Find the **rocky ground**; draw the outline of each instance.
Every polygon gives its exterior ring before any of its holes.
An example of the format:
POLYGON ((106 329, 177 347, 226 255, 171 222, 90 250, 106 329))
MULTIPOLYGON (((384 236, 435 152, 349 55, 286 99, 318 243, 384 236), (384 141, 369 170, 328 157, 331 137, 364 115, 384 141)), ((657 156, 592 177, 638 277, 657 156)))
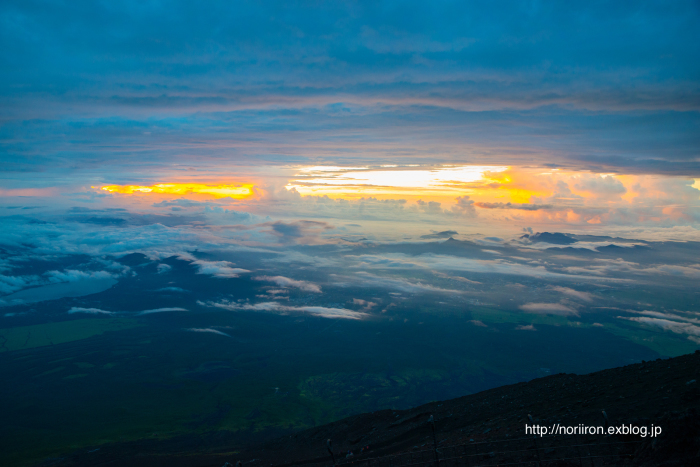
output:
POLYGON ((356 459, 432 449, 432 428, 428 420, 433 415, 437 442, 441 447, 497 440, 523 438, 529 414, 536 424, 547 425, 558 423, 565 426, 590 425, 604 425, 603 410, 607 413, 609 424, 658 425, 664 430, 658 438, 647 438, 635 447, 632 455, 615 462, 628 465, 700 465, 700 422, 697 411, 700 407, 700 350, 692 354, 669 359, 660 359, 584 375, 559 374, 498 388, 451 400, 426 404, 409 410, 386 410, 358 415, 241 450, 222 452, 208 452, 205 440, 173 440, 169 449, 162 445, 157 453, 144 454, 137 443, 103 448, 98 456, 77 455, 57 461, 52 465, 169 466, 217 466, 242 461, 244 466, 257 467, 296 465, 312 462, 331 464, 325 441, 331 438, 335 455, 343 460, 347 451, 353 451, 356 459), (370 446, 369 452, 360 453, 362 446, 370 446))

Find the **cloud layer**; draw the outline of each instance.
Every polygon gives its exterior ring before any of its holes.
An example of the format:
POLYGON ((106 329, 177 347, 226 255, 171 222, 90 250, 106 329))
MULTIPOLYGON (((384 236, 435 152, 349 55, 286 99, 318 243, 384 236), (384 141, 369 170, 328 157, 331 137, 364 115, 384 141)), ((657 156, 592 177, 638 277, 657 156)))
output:
POLYGON ((303 306, 299 307, 293 306, 286 306, 276 302, 264 302, 253 304, 228 301, 220 302, 197 302, 202 306, 214 307, 234 311, 252 311, 269 312, 282 314, 297 313, 308 314, 325 318, 358 320, 368 316, 364 313, 346 309, 317 306, 303 306))
POLYGON ((48 3, 5 1, 0 8, 3 117, 0 135, 3 170, 34 175, 15 178, 12 184, 22 188, 43 189, 48 175, 39 168, 51 165, 53 176, 70 173, 85 180, 99 166, 103 180, 146 179, 184 165, 218 169, 232 161, 264 164, 309 162, 320 158, 343 164, 377 161, 427 163, 432 161, 516 164, 534 162, 608 172, 700 174, 697 152, 700 99, 697 88, 700 14, 694 2, 647 2, 635 5, 512 3, 506 17, 499 5, 462 3, 384 2, 380 5, 336 1, 307 7, 281 2, 210 2, 207 8, 193 8, 189 2, 147 3, 132 1, 104 4, 90 2, 48 3))

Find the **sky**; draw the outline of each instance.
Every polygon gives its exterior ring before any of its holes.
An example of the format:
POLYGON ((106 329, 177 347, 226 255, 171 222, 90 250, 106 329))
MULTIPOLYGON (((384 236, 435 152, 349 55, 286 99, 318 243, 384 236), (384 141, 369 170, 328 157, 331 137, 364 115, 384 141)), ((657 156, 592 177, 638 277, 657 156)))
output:
POLYGON ((700 8, 697 2, 421 2, 209 2, 206 7, 190 2, 127 1, 102 2, 4 1, 0 7, 0 209, 7 244, 59 245, 69 237, 66 250, 105 253, 84 238, 112 237, 108 250, 154 254, 179 251, 209 242, 249 248, 356 241, 405 241, 444 232, 510 238, 541 231, 613 236, 649 241, 697 241, 700 220, 700 8))
MULTIPOLYGON (((698 176, 697 148, 699 52, 697 2, 575 2, 564 5, 557 2, 370 2, 211 2, 206 9, 189 2, 68 2, 5 1, 1 7, 3 163, 7 172, 52 172, 74 181, 95 177, 128 183, 146 166, 160 174, 179 167, 212 168, 243 165, 411 163, 530 164, 584 170, 698 176), (108 168, 117 171, 109 177, 102 171, 108 168)), ((32 183, 17 174, 4 183, 25 187, 32 183)), ((45 175, 33 183, 49 183, 45 175)))

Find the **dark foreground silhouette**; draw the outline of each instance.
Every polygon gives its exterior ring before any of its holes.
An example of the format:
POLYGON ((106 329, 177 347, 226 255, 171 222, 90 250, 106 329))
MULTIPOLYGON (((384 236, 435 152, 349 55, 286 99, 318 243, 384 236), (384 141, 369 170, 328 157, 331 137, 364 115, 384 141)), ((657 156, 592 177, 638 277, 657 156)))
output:
POLYGON ((409 410, 385 410, 357 415, 325 425, 261 443, 255 439, 231 440, 221 433, 156 442, 127 443, 105 446, 96 451, 79 453, 59 459, 48 460, 40 465, 75 466, 150 466, 186 467, 235 465, 240 460, 245 467, 259 467, 295 465, 333 465, 327 442, 330 438, 334 460, 341 464, 352 462, 358 466, 409 464, 420 465, 434 464, 434 446, 436 442, 442 459, 453 458, 440 465, 494 465, 498 447, 525 443, 521 454, 511 454, 510 461, 536 464, 557 448, 547 446, 548 438, 533 442, 534 437, 525 433, 525 424, 580 426, 657 425, 664 431, 657 438, 619 435, 592 437, 590 447, 582 447, 587 441, 581 437, 558 437, 571 453, 560 455, 572 459, 548 462, 541 465, 594 465, 673 466, 700 465, 700 351, 688 355, 640 363, 584 375, 559 374, 493 389, 451 400, 426 404, 409 410), (585 458, 594 448, 606 455, 594 460, 585 458), (487 451, 479 456, 470 454, 481 446, 487 451))

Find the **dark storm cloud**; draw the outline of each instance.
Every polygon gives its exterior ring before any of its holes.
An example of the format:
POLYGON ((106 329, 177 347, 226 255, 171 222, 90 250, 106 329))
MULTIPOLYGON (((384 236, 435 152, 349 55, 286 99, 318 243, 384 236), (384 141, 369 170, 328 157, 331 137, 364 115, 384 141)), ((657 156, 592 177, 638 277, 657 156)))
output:
POLYGON ((506 4, 449 2, 331 2, 320 4, 277 2, 169 2, 9 1, 0 5, 0 100, 2 104, 0 134, 2 170, 19 173, 10 183, 21 186, 30 180, 26 174, 51 170, 51 174, 110 168, 109 179, 132 179, 147 166, 155 171, 181 161, 205 163, 225 160, 296 163, 322 156, 339 163, 396 159, 433 162, 436 154, 446 162, 532 164, 614 171, 700 175, 697 149, 699 144, 700 10, 695 2, 590 3, 512 2, 506 4))

